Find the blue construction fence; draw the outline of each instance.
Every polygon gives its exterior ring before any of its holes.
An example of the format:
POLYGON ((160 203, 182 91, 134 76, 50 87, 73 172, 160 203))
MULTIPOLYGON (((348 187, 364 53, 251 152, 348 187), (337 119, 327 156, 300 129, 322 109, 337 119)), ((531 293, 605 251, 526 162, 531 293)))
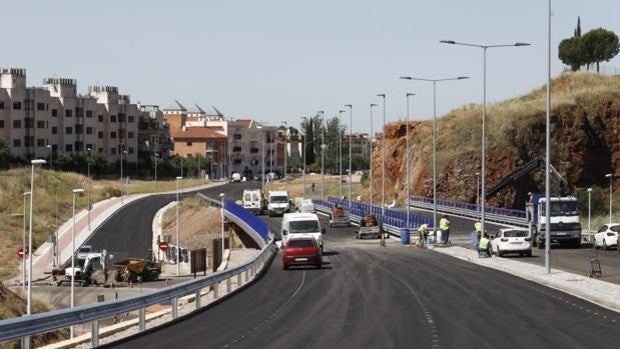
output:
POLYGON ((240 219, 250 226, 255 232, 259 234, 260 238, 262 238, 265 243, 269 241, 269 229, 266 223, 264 222, 253 213, 236 204, 233 200, 224 200, 224 209, 240 219))
MULTIPOLYGON (((511 209, 501 208, 485 205, 485 213, 501 215, 513 217, 526 218, 526 211, 522 210, 517 210, 511 209)), ((481 205, 467 203, 463 202, 446 200, 437 200, 437 205, 465 209, 473 211, 481 212, 481 205)), ((430 204, 433 204, 433 199, 431 198, 412 196, 410 198, 410 202, 422 202, 430 204)))
MULTIPOLYGON (((363 217, 372 211, 372 212, 383 224, 392 226, 396 228, 406 228, 407 216, 406 212, 392 209, 385 209, 385 215, 382 215, 382 208, 374 205, 371 207, 369 203, 364 203, 356 201, 351 201, 349 214, 354 216, 363 217)), ((432 218, 419 215, 420 214, 410 213, 409 224, 409 230, 416 229, 423 224, 427 224, 430 230, 434 224, 432 218)), ((349 201, 347 200, 329 197, 327 201, 319 200, 313 200, 313 204, 327 207, 331 210, 337 204, 341 205, 345 210, 349 210, 349 201)))

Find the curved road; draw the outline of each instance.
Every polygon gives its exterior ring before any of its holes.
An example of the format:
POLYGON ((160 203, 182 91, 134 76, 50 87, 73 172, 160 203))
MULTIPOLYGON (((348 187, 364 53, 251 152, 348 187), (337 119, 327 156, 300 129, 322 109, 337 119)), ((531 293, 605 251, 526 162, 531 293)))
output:
MULTIPOLYGON (((506 274, 467 263, 445 255, 402 245, 390 238, 387 247, 379 247, 377 240, 354 240, 352 228, 334 228, 328 231, 325 269, 320 270, 310 269, 282 270, 280 258, 276 258, 263 277, 236 295, 185 318, 180 319, 155 331, 151 330, 108 346, 122 348, 169 348, 180 345, 186 348, 361 348, 457 348, 535 347, 590 348, 612 348, 620 342, 620 314, 610 311, 568 295, 506 274)), ((273 231, 279 228, 279 218, 265 218, 273 231)))

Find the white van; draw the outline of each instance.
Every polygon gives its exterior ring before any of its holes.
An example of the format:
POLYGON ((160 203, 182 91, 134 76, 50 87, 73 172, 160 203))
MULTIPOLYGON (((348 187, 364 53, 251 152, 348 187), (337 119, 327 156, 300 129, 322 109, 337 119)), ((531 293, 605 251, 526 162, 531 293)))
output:
POLYGON ((315 238, 322 252, 323 250, 323 242, 322 235, 325 234, 325 228, 321 228, 319 220, 317 215, 313 213, 288 213, 283 215, 281 230, 282 246, 285 246, 288 239, 296 237, 307 236, 311 236, 315 238))
POLYGON ((263 214, 262 195, 261 191, 258 189, 253 190, 244 190, 242 200, 242 206, 246 209, 256 214, 263 214))
POLYGON ((231 180, 231 182, 241 182, 241 177, 240 173, 234 172, 236 173, 232 173, 231 180))
POLYGON ((268 212, 269 216, 279 215, 283 215, 291 211, 290 205, 289 196, 287 191, 270 191, 268 199, 268 212))

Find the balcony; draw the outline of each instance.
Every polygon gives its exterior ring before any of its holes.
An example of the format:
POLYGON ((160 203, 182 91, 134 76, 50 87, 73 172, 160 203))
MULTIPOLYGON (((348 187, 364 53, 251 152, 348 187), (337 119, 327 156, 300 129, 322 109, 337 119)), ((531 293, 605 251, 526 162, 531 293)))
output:
POLYGON ((233 147, 233 152, 241 152, 242 148, 239 146, 235 146, 237 147, 233 147))
POLYGON ((250 151, 250 153, 255 154, 259 152, 259 149, 257 148, 251 148, 250 151))

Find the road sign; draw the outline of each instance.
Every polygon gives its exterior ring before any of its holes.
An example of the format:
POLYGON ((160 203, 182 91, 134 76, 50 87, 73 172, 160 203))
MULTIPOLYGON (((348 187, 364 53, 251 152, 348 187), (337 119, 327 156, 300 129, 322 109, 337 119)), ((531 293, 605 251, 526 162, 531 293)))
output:
POLYGON ((19 258, 23 258, 24 256, 24 249, 21 247, 19 247, 17 253, 19 258))
POLYGON ((164 252, 166 252, 169 247, 169 243, 166 241, 161 241, 159 244, 159 248, 164 252))

